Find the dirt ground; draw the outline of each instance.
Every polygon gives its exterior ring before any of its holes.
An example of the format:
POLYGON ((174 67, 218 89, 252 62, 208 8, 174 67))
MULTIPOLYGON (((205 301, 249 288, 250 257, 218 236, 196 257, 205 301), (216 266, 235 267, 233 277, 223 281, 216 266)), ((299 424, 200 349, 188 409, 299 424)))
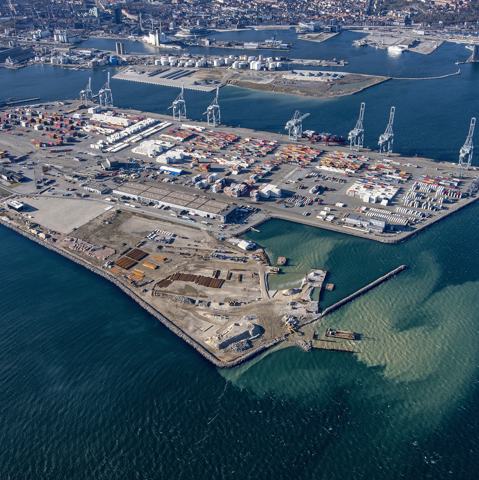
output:
POLYGON ((261 335, 250 341, 248 350, 289 333, 282 319, 285 314, 302 315, 306 314, 304 306, 289 306, 292 298, 277 294, 272 300, 264 282, 269 267, 262 264, 232 244, 218 241, 209 231, 176 224, 132 212, 118 211, 112 209, 82 226, 73 235, 96 245, 105 245, 114 249, 118 252, 107 260, 114 262, 130 249, 138 248, 148 255, 127 270, 117 267, 118 273, 112 273, 119 281, 124 281, 136 271, 142 277, 132 286, 148 303, 213 353, 223 359, 230 360, 238 356, 239 352, 228 348, 217 351, 205 342, 220 330, 253 315, 254 323, 260 327, 261 335), (175 281, 161 288, 158 283, 177 273, 212 277, 217 270, 216 278, 225 280, 221 288, 206 287, 193 282, 175 281), (176 234, 173 238, 159 232, 159 237, 173 239, 169 244, 146 238, 154 229, 176 234), (213 250, 221 250, 229 257, 240 258, 245 261, 222 260, 210 257, 213 250), (155 265, 156 270, 145 266, 145 262, 155 265))

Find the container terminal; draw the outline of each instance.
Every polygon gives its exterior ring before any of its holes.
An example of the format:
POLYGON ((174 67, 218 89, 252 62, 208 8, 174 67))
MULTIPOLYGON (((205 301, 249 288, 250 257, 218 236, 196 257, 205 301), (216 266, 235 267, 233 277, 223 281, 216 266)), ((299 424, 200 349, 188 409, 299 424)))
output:
MULTIPOLYGON (((322 288, 328 273, 317 269, 304 276, 300 287, 277 291, 269 290, 268 274, 281 274, 275 265, 284 265, 287 257, 271 259, 261 247, 237 236, 271 218, 280 218, 384 242, 396 243, 476 200, 478 184, 474 169, 463 155, 463 165, 400 157, 388 151, 388 156, 363 149, 351 150, 342 136, 301 129, 307 115, 298 112, 285 122, 285 135, 220 125, 219 105, 213 100, 207 122, 189 121, 181 115, 181 97, 174 117, 96 105, 75 101, 25 107, 5 107, 0 114, 0 189, 10 195, 1 200, 0 222, 73 259, 113 281, 216 365, 232 366, 281 341, 294 338, 301 326, 321 318, 319 302, 311 300, 313 290, 322 288)), ((98 94, 101 103, 109 102, 108 83, 98 94)))

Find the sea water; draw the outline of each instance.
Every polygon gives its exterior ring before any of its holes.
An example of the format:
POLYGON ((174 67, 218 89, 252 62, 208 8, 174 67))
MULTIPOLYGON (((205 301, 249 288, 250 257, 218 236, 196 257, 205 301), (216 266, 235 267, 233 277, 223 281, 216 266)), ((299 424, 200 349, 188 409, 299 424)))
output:
MULTIPOLYGON (((477 477, 478 384, 479 206, 473 204, 404 243, 390 245, 281 221, 268 222, 247 236, 265 247, 272 260, 285 255, 290 261, 283 274, 269 277, 271 289, 294 287, 311 267, 327 269, 336 290, 322 293, 321 308, 326 307, 403 263, 411 268, 304 330, 306 336, 329 326, 357 331, 362 335, 353 354, 315 350, 309 353, 283 344, 234 370, 218 370, 107 281, 1 226, 0 229, 1 262, 0 293, 2 312, 0 319, 0 461, 3 479, 78 479, 159 478, 200 479, 249 478, 382 479, 391 478, 472 479, 477 477)), ((392 81, 345 99, 324 101, 222 88, 227 123, 269 130, 282 129, 283 121, 270 114, 273 108, 286 117, 297 107, 316 112, 316 122, 332 133, 345 133, 361 101, 367 101, 368 122, 375 122, 371 110, 382 111, 386 123, 389 106, 395 102, 402 147, 452 159, 465 136, 470 117, 477 109, 477 97, 462 98, 473 92, 477 66, 471 64, 467 75, 423 83, 392 81), (400 122, 400 104, 408 119, 400 122), (462 109, 453 109, 455 99, 461 102, 462 109), (445 137, 440 133, 449 128, 454 133, 445 137), (233 110, 238 103, 245 106, 244 111, 233 110)), ((83 86, 91 72, 68 72, 46 67, 31 67, 13 72, 0 70, 0 80, 9 82, 10 97, 35 95, 36 88, 15 90, 33 72, 38 72, 38 83, 50 100, 58 93, 67 97, 83 86), (48 88, 41 79, 52 71, 65 72, 63 81, 48 88)), ((150 111, 164 109, 175 90, 114 81, 118 102, 150 111)), ((419 57, 430 71, 447 71, 464 47, 446 43, 430 57, 419 57)), ((409 77, 407 63, 416 59, 407 53, 399 61, 409 77)), ((208 96, 191 92, 190 100, 206 101, 208 96)))

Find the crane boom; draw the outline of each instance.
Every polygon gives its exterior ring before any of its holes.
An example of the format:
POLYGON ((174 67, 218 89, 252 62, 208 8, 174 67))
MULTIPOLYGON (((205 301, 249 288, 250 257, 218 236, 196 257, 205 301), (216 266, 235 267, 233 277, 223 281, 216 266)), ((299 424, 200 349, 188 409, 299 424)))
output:
POLYGON ((472 161, 473 153, 473 136, 475 127, 476 119, 474 116, 471 120, 468 136, 465 143, 460 150, 459 161, 459 168, 468 170, 471 165, 472 161))
POLYGON ((297 141, 298 137, 302 137, 302 121, 310 115, 310 113, 308 113, 301 115, 300 111, 296 110, 294 115, 292 119, 287 122, 285 126, 285 130, 288 130, 289 138, 291 140, 297 141))
POLYGON ((361 104, 359 117, 355 126, 354 129, 349 132, 348 138, 350 141, 350 150, 354 150, 359 151, 359 149, 363 147, 364 139, 364 130, 363 123, 365 108, 365 104, 363 101, 361 104))

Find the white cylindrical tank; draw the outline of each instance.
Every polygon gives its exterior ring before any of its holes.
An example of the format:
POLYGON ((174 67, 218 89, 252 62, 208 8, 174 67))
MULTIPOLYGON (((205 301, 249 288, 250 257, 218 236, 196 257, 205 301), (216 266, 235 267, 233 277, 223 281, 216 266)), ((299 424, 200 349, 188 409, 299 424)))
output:
POLYGON ((277 62, 281 61, 281 57, 275 57, 275 59, 277 62))
POLYGON ((271 70, 275 70, 276 68, 276 64, 272 62, 273 63, 269 63, 268 65, 268 69, 271 70))
POLYGON ((243 62, 239 62, 239 68, 246 68, 247 64, 248 63, 241 61, 243 62))
POLYGON ((255 60, 255 56, 248 56, 247 60, 249 61, 247 62, 251 62, 255 60))
POLYGON ((236 61, 235 61, 232 66, 233 66, 234 69, 239 69, 240 67, 240 62, 236 61))
POLYGON ((156 66, 161 65, 161 59, 157 59, 156 58, 155 63, 156 66))
POLYGON ((230 58, 226 58, 225 60, 225 64, 227 65, 231 65, 233 62, 234 61, 230 58))
POLYGON ((169 63, 168 58, 162 58, 161 61, 161 65, 164 66, 169 65, 169 63))
POLYGON ((213 65, 216 67, 220 67, 222 64, 221 60, 220 59, 216 59, 213 61, 213 65))
POLYGON ((281 67, 282 69, 282 63, 281 62, 277 62, 276 64, 276 68, 280 69, 281 67))

